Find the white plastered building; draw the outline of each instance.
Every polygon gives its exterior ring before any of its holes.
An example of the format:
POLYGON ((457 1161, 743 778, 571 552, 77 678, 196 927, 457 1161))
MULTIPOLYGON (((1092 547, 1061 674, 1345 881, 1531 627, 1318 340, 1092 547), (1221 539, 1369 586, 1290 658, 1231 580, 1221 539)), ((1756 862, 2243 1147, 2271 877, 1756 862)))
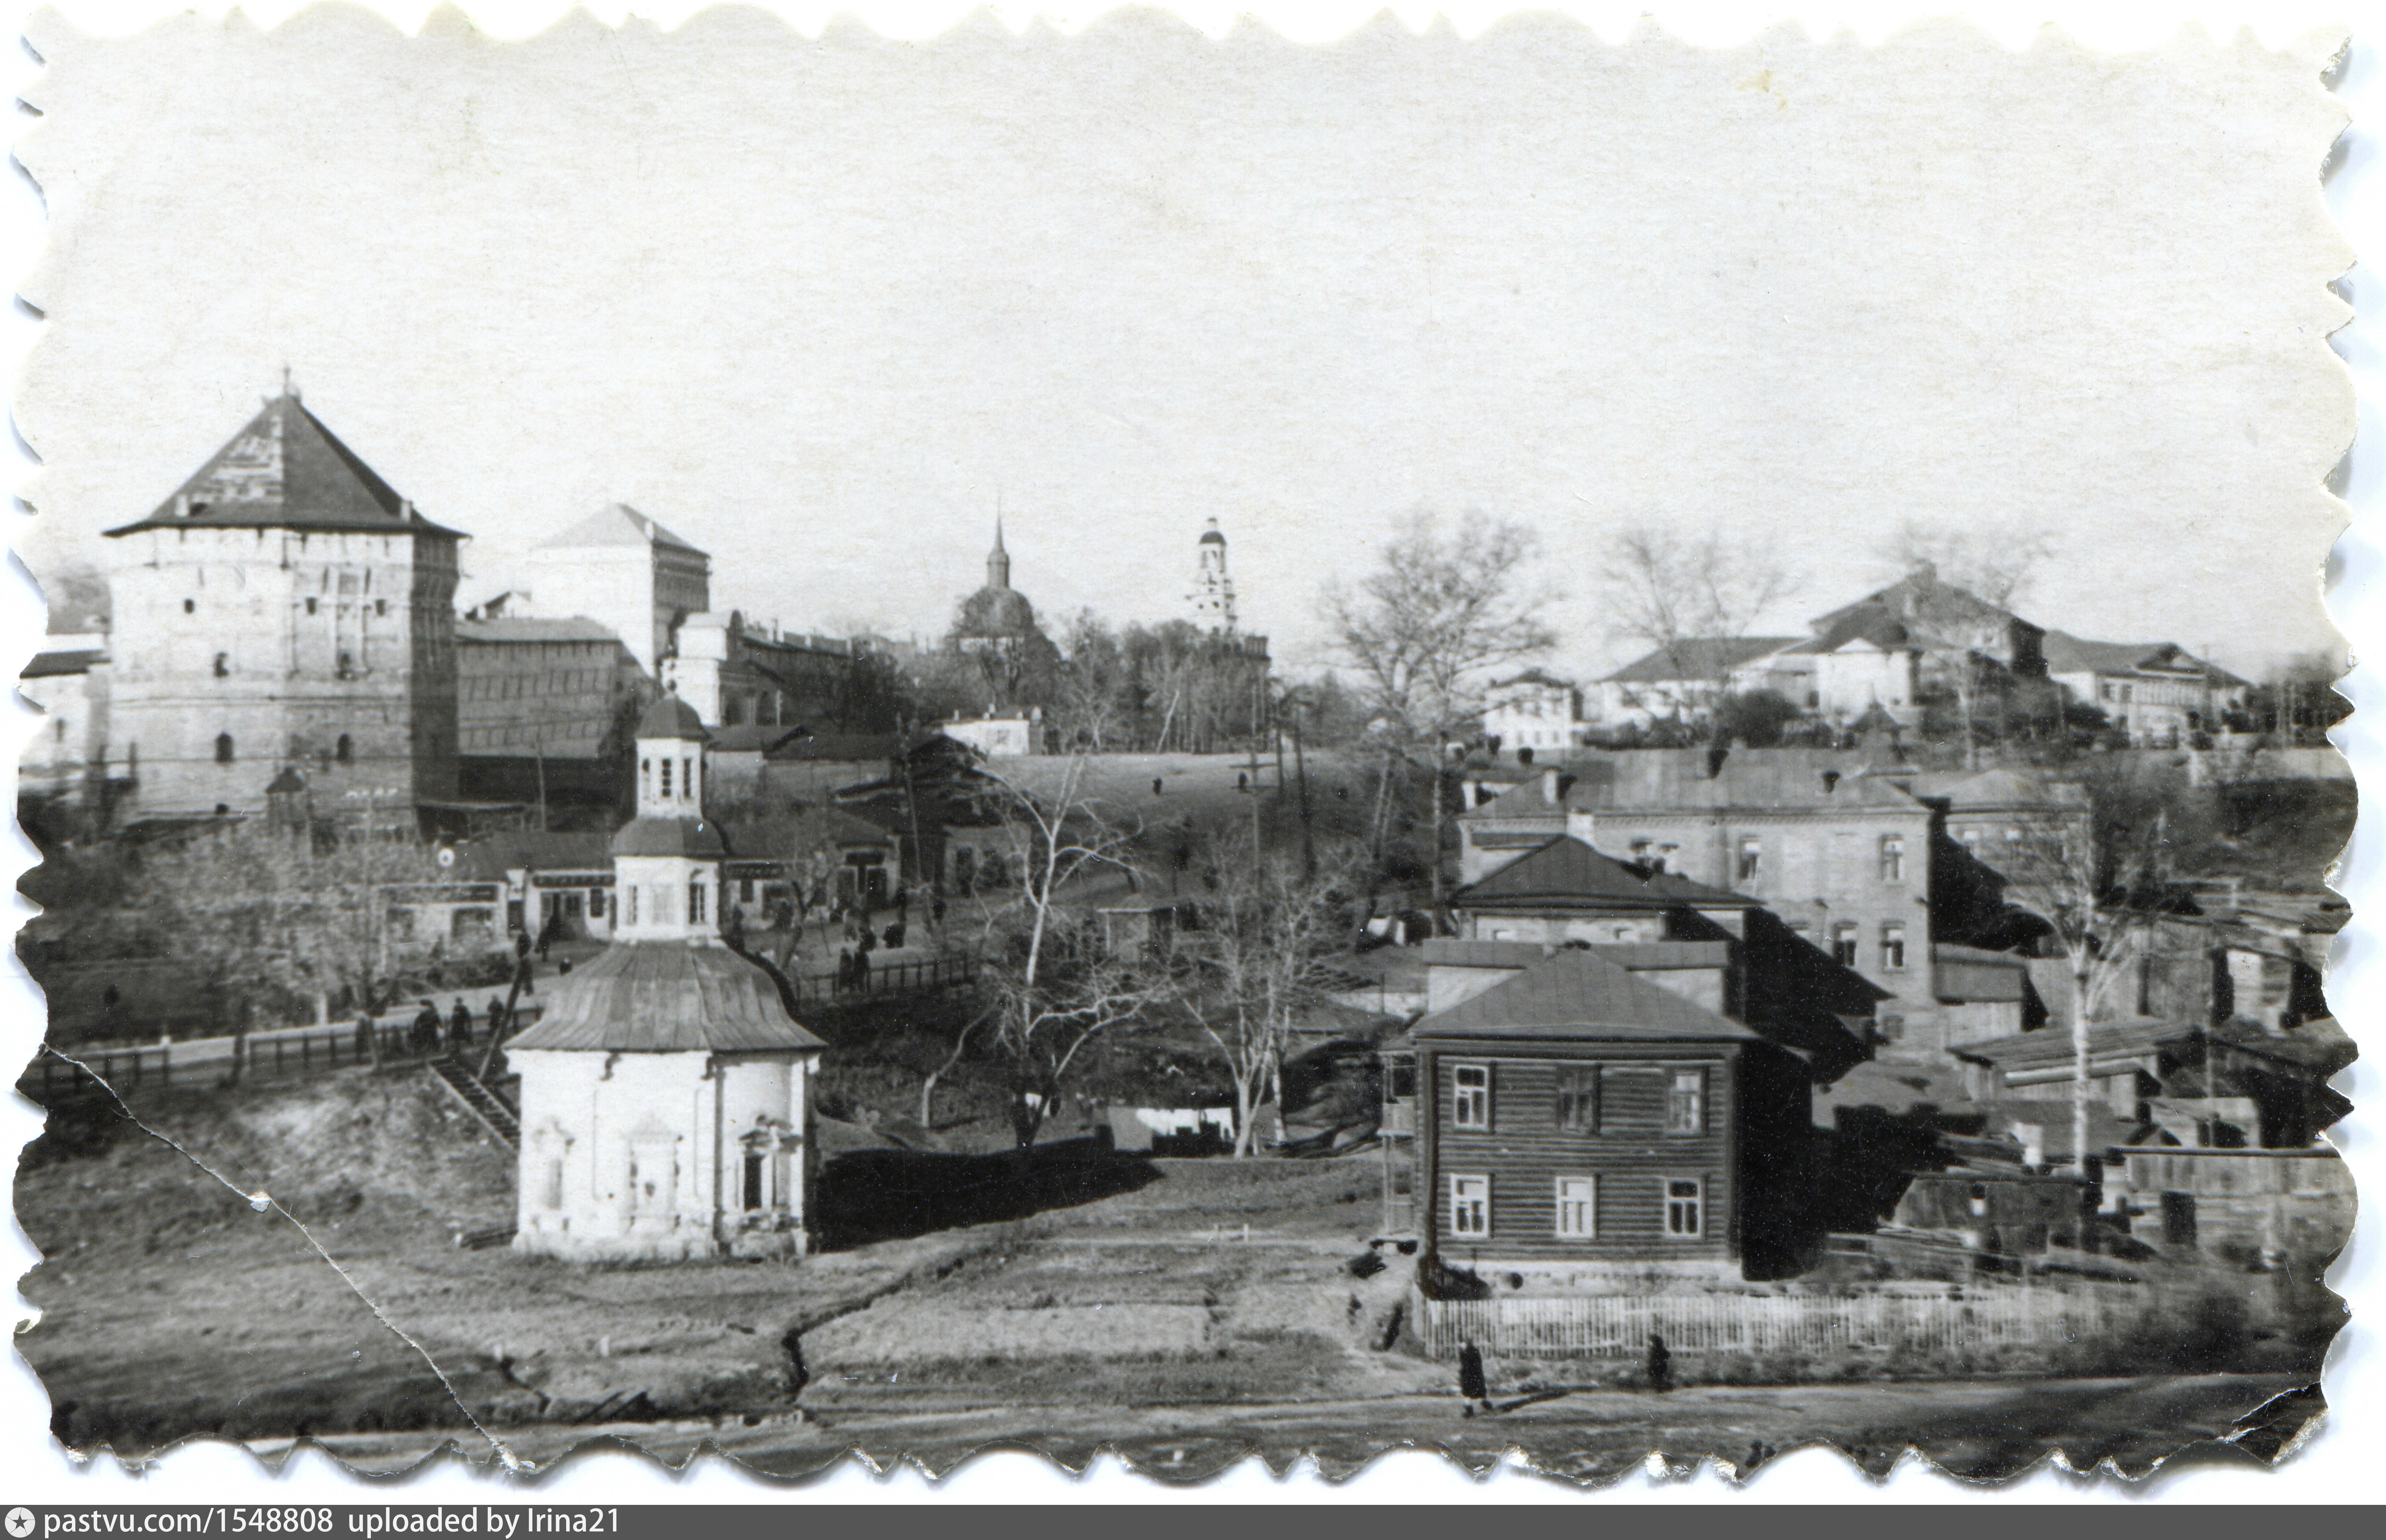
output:
POLYGON ((690 707, 668 696, 650 708, 638 727, 638 816, 615 836, 616 916, 613 945, 579 970, 555 982, 539 1021, 506 1047, 521 1079, 517 1250, 584 1260, 691 1259, 714 1256, 798 1257, 809 1248, 810 1178, 815 1166, 810 1086, 824 1045, 791 1016, 773 977, 726 945, 719 933, 722 839, 702 812, 704 732, 690 707))

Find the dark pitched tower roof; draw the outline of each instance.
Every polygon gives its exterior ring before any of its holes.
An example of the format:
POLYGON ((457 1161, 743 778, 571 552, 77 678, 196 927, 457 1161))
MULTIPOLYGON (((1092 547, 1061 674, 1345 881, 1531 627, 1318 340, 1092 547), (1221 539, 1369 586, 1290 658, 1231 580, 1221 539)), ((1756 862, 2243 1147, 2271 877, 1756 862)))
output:
POLYGON ((105 532, 118 536, 150 528, 277 528, 313 532, 420 534, 458 537, 460 532, 430 522, 314 416, 293 391, 265 402, 263 408, 170 497, 144 519, 105 532))

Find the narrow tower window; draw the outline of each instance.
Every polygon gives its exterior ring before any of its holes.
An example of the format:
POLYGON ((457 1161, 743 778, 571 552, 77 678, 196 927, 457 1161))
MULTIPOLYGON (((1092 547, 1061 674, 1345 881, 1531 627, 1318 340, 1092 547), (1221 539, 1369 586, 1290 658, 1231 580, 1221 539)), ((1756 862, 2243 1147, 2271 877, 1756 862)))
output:
POLYGON ((222 733, 218 735, 215 741, 214 751, 215 761, 220 764, 229 764, 234 762, 235 757, 233 738, 228 733, 222 733))

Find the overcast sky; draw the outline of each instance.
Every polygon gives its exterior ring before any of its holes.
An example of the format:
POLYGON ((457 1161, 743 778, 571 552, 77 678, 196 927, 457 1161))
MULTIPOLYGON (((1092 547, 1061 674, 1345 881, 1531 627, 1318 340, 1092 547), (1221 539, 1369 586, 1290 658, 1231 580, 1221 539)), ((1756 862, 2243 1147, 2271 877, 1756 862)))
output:
POLYGON ((1654 42, 1613 48, 1565 21, 1513 22, 1474 42, 1380 31, 1327 49, 1128 19, 1072 39, 980 31, 922 45, 844 30, 810 43, 751 13, 710 13, 672 34, 579 24, 506 46, 450 30, 411 42, 356 13, 328 13, 267 34, 186 19, 128 42, 79 42, 52 20, 34 29, 52 69, 29 95, 49 117, 19 150, 48 193, 56 245, 26 294, 51 319, 19 399, 19 425, 47 463, 20 545, 34 569, 101 555, 97 530, 143 516, 244 423, 288 364, 315 412, 431 518, 468 532, 466 600, 518 583, 528 547, 605 501, 628 501, 712 553, 714 603, 802 629, 942 632, 1004 509, 1016 584, 1054 624, 1083 605, 1124 621, 1180 615, 1205 518, 1225 527, 1246 619, 1296 668, 1319 659, 1318 585, 1362 570, 1389 520, 1411 508, 1528 522, 1541 532, 1569 669, 1597 670, 1629 653, 1594 604, 1604 537, 1635 520, 1717 520, 1805 579, 1767 628, 1791 630, 1888 577, 1877 548, 1900 522, 2053 531, 2061 545, 2020 607, 2040 622, 2109 640, 2174 640, 2246 670, 2330 642, 2316 576, 2342 516, 2320 482, 2352 434, 2352 393, 2323 338, 2348 312, 2324 287, 2350 258, 2324 215, 2317 175, 2342 116, 2317 82, 2318 55, 2196 43, 2157 58, 1918 34, 1877 51, 1781 38, 1723 53, 1654 42))

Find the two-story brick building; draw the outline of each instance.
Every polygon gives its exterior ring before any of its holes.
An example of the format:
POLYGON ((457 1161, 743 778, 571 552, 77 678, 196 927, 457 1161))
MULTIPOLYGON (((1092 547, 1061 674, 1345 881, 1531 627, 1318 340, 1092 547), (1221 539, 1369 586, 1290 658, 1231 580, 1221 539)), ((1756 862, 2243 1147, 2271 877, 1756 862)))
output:
POLYGON ((1985 909, 1981 873, 1943 840, 1941 812, 1889 779, 1863 773, 1843 757, 1802 751, 1621 753, 1525 783, 1460 817, 1462 877, 1475 884, 1563 833, 1606 855, 1753 899, 1785 929, 1888 993, 1877 1020, 1881 1057, 1936 1060, 1953 1033, 1968 1037, 2022 1030, 2028 996, 2021 958, 1991 965, 1972 952, 1943 956, 1937 948, 1973 941, 1972 923, 1985 909))

